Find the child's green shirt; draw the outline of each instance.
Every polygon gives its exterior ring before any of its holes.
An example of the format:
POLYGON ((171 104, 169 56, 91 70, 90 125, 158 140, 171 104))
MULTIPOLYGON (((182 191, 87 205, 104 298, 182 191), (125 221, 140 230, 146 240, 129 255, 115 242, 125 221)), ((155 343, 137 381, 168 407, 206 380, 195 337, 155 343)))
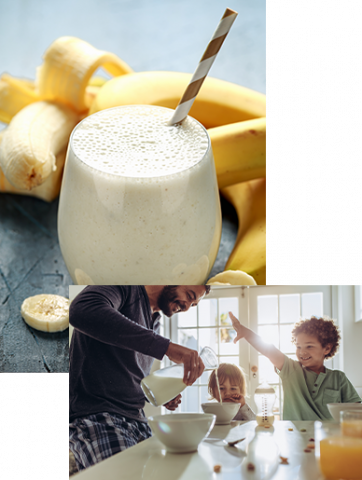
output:
POLYGON ((318 374, 302 366, 300 362, 291 359, 285 355, 285 360, 281 370, 275 369, 281 378, 284 392, 284 397, 283 420, 327 420, 332 419, 327 406, 328 403, 338 403, 342 402, 346 403, 361 402, 361 399, 353 386, 346 376, 342 371, 325 368, 325 373, 318 374))

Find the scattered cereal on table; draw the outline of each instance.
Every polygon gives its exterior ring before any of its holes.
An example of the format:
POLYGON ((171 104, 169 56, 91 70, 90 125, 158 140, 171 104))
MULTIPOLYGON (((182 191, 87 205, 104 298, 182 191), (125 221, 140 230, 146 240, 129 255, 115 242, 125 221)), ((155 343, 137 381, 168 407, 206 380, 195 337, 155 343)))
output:
POLYGON ((304 452, 308 453, 311 452, 311 449, 306 448, 305 447, 304 452))
POLYGON ((306 429, 302 429, 299 431, 303 432, 306 432, 306 429))
POLYGON ((214 467, 214 471, 215 473, 219 473, 221 470, 221 465, 215 465, 214 467))
POLYGON ((309 441, 310 442, 314 442, 314 438, 310 438, 309 441))
POLYGON ((293 431, 293 428, 288 428, 289 431, 293 431))
POLYGON ((254 464, 250 462, 250 463, 247 464, 247 470, 252 471, 256 470, 255 469, 255 468, 254 464))
POLYGON ((289 458, 285 457, 280 456, 281 462, 281 464, 289 464, 288 459, 289 458))
POLYGON ((264 428, 270 428, 270 426, 269 425, 265 425, 264 428))
POLYGON ((307 449, 315 449, 315 444, 313 443, 308 443, 307 445, 307 449))

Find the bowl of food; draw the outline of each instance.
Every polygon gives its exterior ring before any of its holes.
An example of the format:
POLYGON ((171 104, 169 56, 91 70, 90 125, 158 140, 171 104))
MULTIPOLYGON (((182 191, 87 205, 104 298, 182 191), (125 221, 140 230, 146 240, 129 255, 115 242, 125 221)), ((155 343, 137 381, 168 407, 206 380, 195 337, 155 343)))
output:
POLYGON ((212 414, 216 415, 216 425, 226 424, 230 424, 231 421, 237 413, 240 407, 240 403, 226 402, 221 403, 217 402, 208 402, 201 405, 204 412, 208 414, 212 414))
POLYGON ((159 441, 165 445, 167 451, 171 453, 185 453, 197 451, 198 446, 204 438, 208 436, 215 423, 216 416, 212 414, 184 413, 176 413, 178 414, 155 415, 148 418, 148 422, 154 435, 159 441))
POLYGON ((327 406, 330 413, 335 421, 338 422, 340 421, 340 412, 343 411, 355 410, 362 411, 362 403, 328 403, 327 406))

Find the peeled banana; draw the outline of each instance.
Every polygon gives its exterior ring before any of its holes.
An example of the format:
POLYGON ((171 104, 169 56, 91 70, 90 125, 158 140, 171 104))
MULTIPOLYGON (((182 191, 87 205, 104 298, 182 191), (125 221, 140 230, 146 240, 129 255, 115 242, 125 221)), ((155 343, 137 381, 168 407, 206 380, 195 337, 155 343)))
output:
MULTIPOLYGON (((57 169, 51 173, 44 183, 37 187, 34 187, 29 193, 29 191, 16 188, 9 182, 0 167, 0 192, 33 196, 48 202, 52 201, 59 195, 61 184, 63 170, 65 162, 66 153, 66 149, 65 149, 57 155, 55 164, 57 169)), ((4 131, 4 130, 0 132, 0 145, 4 131)))
POLYGON ((209 285, 256 285, 255 279, 243 271, 237 270, 227 270, 220 273, 209 279, 207 283, 209 285))
POLYGON ((21 314, 25 322, 30 326, 38 330, 46 332, 57 332, 65 330, 69 327, 69 307, 70 301, 66 298, 58 295, 50 294, 39 294, 25 299, 21 307, 21 314))
MULTIPOLYGON (((178 104, 191 78, 191 74, 178 72, 156 71, 126 74, 110 80, 101 88, 90 109, 89 114, 112 107, 123 105, 138 104, 157 105, 174 109, 178 104)), ((265 95, 235 84, 207 76, 197 96, 189 113, 207 128, 228 124, 265 116, 265 95)))
POLYGON ((87 111, 88 107, 85 100, 85 91, 89 81, 94 72, 101 66, 112 75, 123 75, 134 71, 126 63, 113 53, 103 51, 95 48, 87 42, 75 37, 60 37, 49 46, 44 55, 44 63, 37 69, 37 92, 42 99, 60 102, 71 107, 78 112, 83 112, 87 111))
POLYGON ((222 195, 234 206, 238 216, 238 233, 234 248, 227 262, 225 270, 242 270, 254 278, 258 285, 266 285, 266 180, 263 178, 226 187, 221 190, 222 195))
POLYGON ((221 189, 227 186, 261 177, 265 177, 266 173, 266 117, 255 119, 217 127, 207 130, 210 136, 215 163, 218 183, 219 188, 221 189))
POLYGON ((79 116, 73 111, 65 106, 44 101, 40 101, 31 104, 21 110, 12 120, 3 135, 0 147, 0 166, 8 181, 17 189, 29 190, 42 184, 57 167, 56 162, 56 156, 66 148, 71 132, 79 120, 79 116))

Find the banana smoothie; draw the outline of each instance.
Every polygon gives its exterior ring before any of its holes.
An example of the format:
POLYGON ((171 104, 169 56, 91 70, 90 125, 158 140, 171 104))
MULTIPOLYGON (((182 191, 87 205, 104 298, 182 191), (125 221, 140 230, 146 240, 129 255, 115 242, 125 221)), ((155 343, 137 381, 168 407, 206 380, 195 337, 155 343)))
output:
POLYGON ((209 137, 204 127, 191 117, 187 117, 180 126, 168 126, 173 110, 161 107, 139 105, 118 107, 101 111, 84 119, 73 131, 69 144, 59 204, 58 225, 59 241, 64 260, 75 284, 204 284, 217 255, 221 233, 221 216, 215 168, 209 137))

